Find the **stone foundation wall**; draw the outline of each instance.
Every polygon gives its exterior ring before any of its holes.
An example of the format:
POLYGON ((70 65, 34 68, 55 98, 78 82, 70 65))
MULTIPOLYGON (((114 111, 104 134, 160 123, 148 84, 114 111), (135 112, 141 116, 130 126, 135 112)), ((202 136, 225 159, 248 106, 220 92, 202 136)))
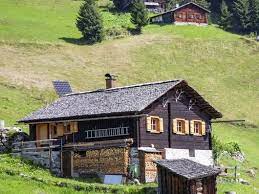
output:
POLYGON ((49 151, 36 151, 34 152, 23 152, 13 153, 14 156, 22 157, 23 158, 32 161, 34 164, 43 166, 44 167, 49 169, 55 174, 59 176, 61 176, 61 167, 60 156, 60 152, 58 151, 52 151, 51 154, 51 161, 49 151))

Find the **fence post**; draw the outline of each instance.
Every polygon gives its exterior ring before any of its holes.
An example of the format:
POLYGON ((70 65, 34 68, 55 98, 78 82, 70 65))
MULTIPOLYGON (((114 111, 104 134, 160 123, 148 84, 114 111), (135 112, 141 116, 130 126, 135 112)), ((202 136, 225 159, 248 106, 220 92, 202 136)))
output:
POLYGON ((63 171, 63 142, 61 137, 60 142, 60 164, 61 176, 63 177, 64 176, 63 171))
POLYGON ((235 166, 234 170, 235 182, 237 182, 237 166, 235 166))

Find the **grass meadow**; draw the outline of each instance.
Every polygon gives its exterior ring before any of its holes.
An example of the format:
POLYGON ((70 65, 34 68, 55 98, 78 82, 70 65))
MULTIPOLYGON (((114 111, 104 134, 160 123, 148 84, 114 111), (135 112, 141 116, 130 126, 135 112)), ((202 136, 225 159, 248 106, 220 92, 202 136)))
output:
MULTIPOLYGON (((248 38, 226 32, 213 25, 206 27, 159 25, 149 25, 144 28, 142 34, 137 36, 128 36, 118 39, 108 39, 103 42, 92 46, 77 44, 81 36, 74 25, 78 9, 82 1, 60 0, 11 0, 0 0, 0 119, 4 119, 7 125, 13 125, 20 119, 34 110, 50 103, 56 98, 51 83, 54 79, 69 80, 75 92, 96 89, 105 87, 104 74, 108 72, 118 75, 118 86, 147 82, 183 78, 200 93, 216 108, 224 114, 224 119, 246 119, 245 125, 238 126, 218 124, 214 126, 214 133, 224 142, 235 141, 239 143, 247 158, 245 163, 239 164, 228 158, 222 158, 222 162, 226 165, 239 165, 241 176, 250 181, 251 185, 247 186, 233 183, 218 184, 219 193, 229 190, 235 190, 238 194, 255 193, 254 187, 259 188, 259 182, 258 171, 256 178, 249 177, 246 171, 251 168, 255 167, 259 169, 259 157, 258 153, 259 141, 259 101, 259 44, 248 38)), ((54 177, 45 170, 38 171, 29 164, 25 164, 20 160, 0 155, 0 193, 81 193, 72 186, 68 188, 61 188, 51 183, 61 180, 54 177), (44 183, 35 180, 22 178, 19 173, 30 174, 36 170, 34 176, 48 181, 44 183), (14 174, 7 174, 11 169, 15 170, 14 174)), ((105 30, 117 30, 124 33, 129 28, 133 27, 128 13, 116 13, 112 8, 111 1, 103 0, 98 3, 104 22, 105 30)), ((61 179, 73 185, 90 184, 74 180, 61 179)), ((128 192, 139 188, 130 187, 128 192)), ((27 131, 27 126, 21 126, 27 131)))

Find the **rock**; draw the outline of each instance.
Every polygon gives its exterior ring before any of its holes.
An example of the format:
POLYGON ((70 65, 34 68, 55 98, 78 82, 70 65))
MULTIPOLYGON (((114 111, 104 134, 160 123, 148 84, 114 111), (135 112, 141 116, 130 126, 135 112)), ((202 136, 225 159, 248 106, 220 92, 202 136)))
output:
POLYGON ((138 185, 140 185, 140 181, 138 179, 134 179, 133 182, 138 185))
POLYGON ((238 152, 233 153, 231 156, 233 156, 231 157, 240 162, 244 162, 245 161, 245 157, 244 153, 238 152))
POLYGON ((239 178, 238 182, 245 185, 249 185, 251 184, 247 181, 241 178, 239 178))
POLYGON ((251 177, 255 177, 256 175, 256 174, 255 170, 251 169, 250 168, 247 172, 251 177))
POLYGON ((255 186, 254 189, 257 194, 258 192, 259 194, 259 188, 258 190, 255 186))
POLYGON ((236 194, 236 192, 234 191, 226 191, 225 194, 236 194))

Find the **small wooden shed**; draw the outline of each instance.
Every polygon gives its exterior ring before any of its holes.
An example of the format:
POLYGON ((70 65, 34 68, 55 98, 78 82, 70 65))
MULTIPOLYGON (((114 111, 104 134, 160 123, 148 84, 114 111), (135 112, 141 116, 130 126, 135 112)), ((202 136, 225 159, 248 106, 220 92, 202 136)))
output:
POLYGON ((217 189, 216 188, 216 178, 220 171, 211 167, 206 166, 187 159, 180 159, 176 160, 160 160, 156 161, 158 172, 158 193, 161 194, 216 194, 217 189))

